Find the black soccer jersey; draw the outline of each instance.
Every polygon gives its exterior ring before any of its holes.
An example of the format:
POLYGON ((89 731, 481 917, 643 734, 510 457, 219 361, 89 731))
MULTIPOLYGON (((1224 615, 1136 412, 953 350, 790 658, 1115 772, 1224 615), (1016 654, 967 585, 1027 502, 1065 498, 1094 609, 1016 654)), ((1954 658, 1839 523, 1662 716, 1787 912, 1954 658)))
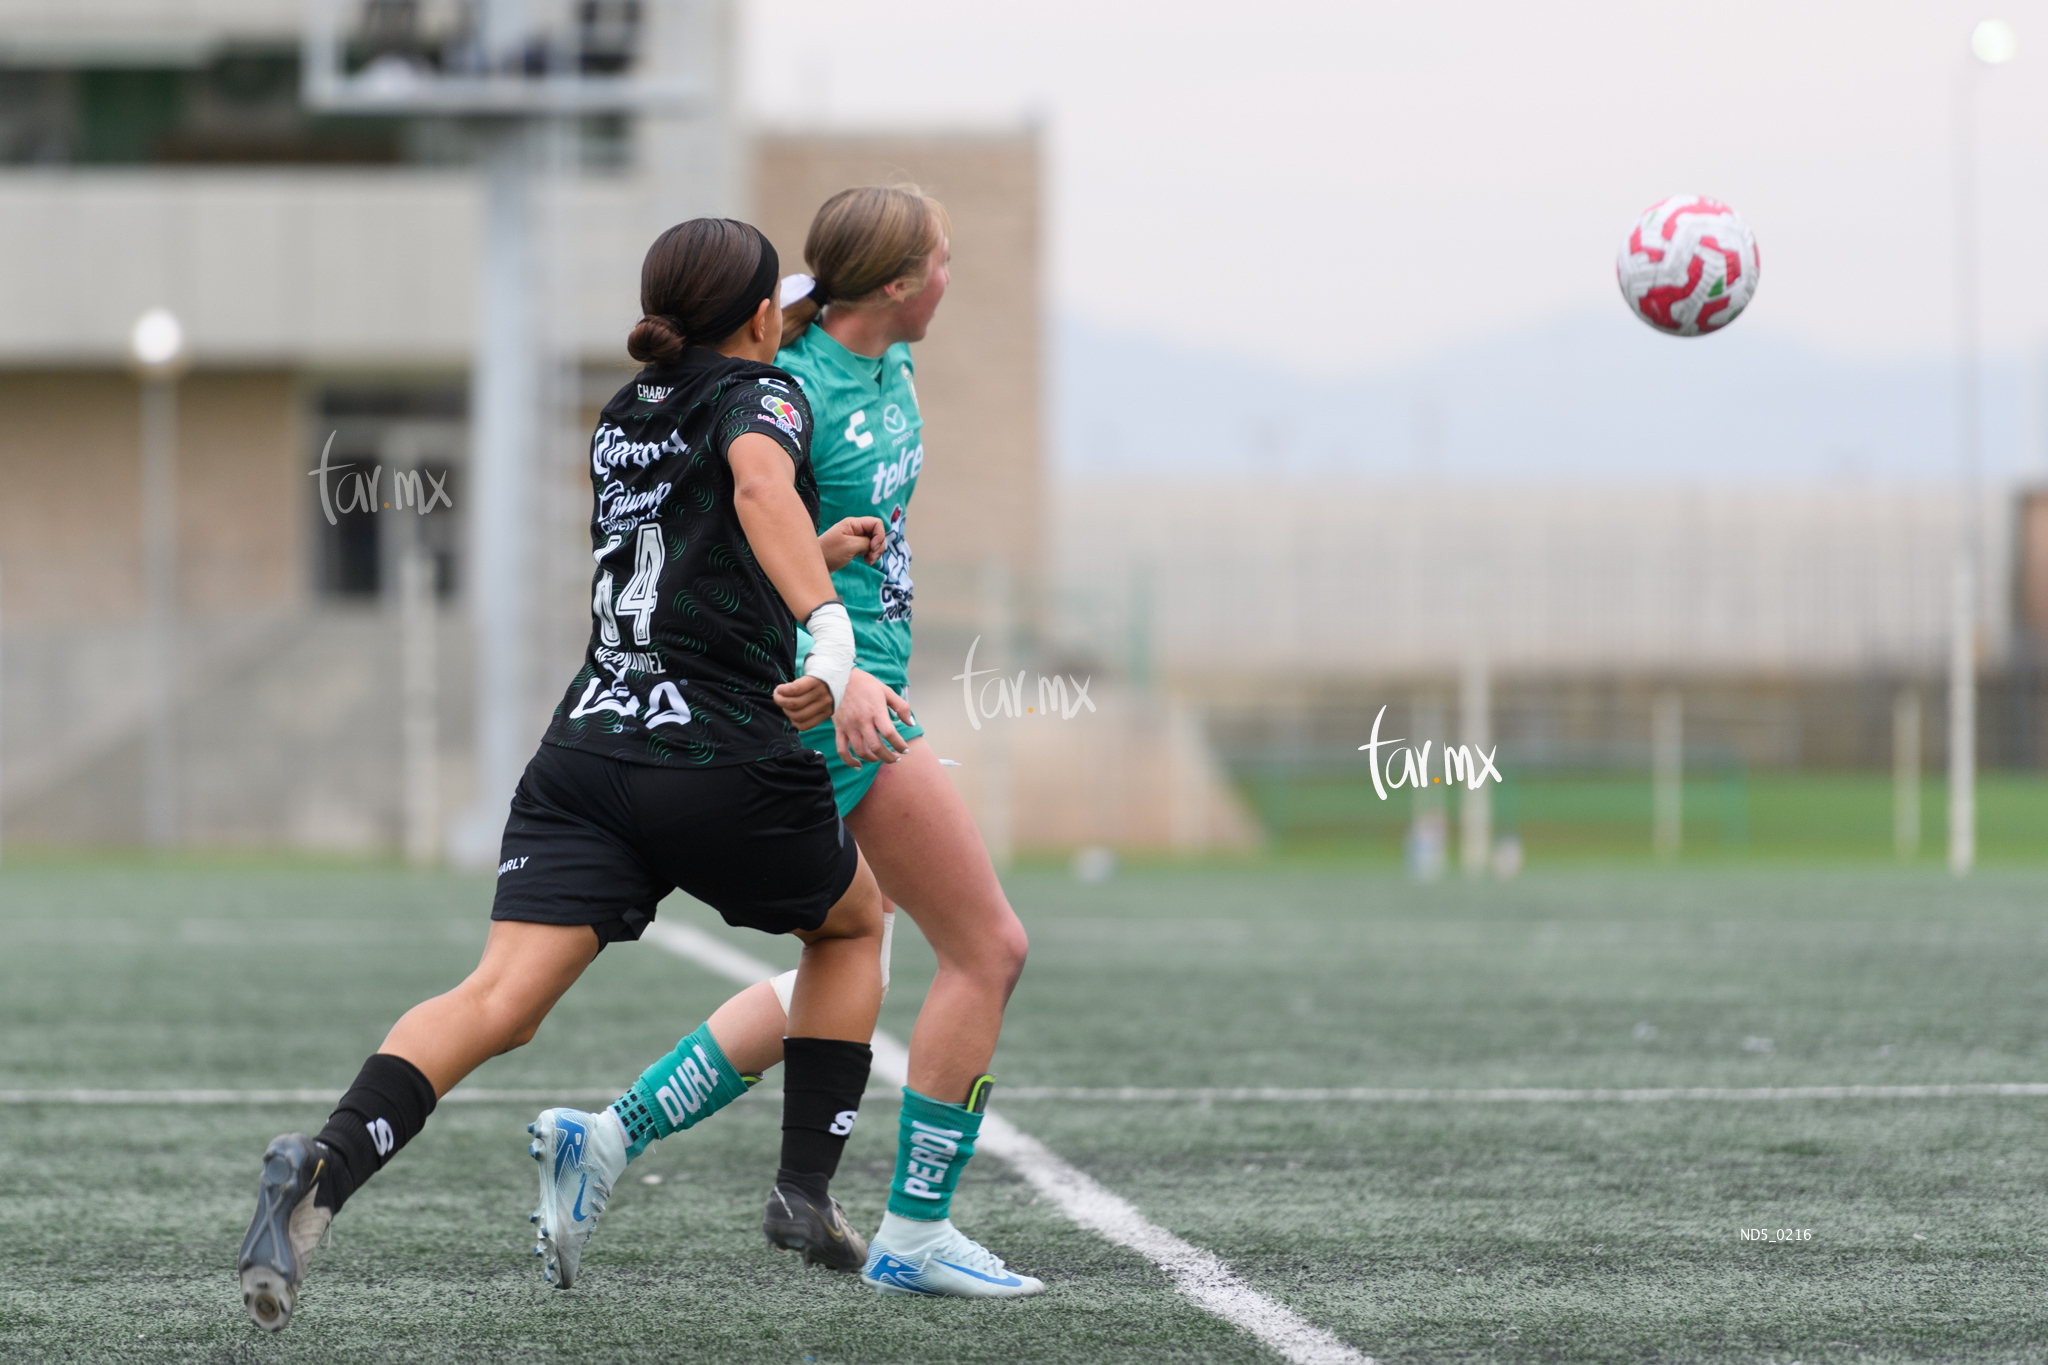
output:
POLYGON ((753 555, 738 518, 727 452, 734 438, 755 431, 781 443, 795 463, 796 488, 815 523, 819 503, 810 457, 811 412, 798 384, 775 367, 692 347, 676 365, 646 367, 605 405, 592 439, 589 465, 594 487, 592 629, 585 662, 556 710, 545 741, 633 763, 680 767, 745 763, 798 748, 797 734, 772 698, 773 688, 795 676, 795 621, 753 555))

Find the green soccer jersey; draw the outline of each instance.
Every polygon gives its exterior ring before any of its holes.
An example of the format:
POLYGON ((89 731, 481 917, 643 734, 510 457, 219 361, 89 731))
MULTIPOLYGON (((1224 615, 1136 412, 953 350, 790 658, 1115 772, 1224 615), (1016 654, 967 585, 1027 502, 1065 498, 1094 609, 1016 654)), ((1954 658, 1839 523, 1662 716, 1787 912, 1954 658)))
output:
POLYGON ((874 515, 883 519, 888 530, 885 551, 874 565, 859 557, 833 575, 836 590, 845 602, 855 634, 858 666, 899 691, 906 686, 912 615, 911 551, 905 532, 908 506, 922 465, 921 423, 908 344, 896 343, 878 359, 854 354, 815 324, 779 353, 775 364, 799 380, 815 418, 811 452, 820 501, 819 524, 822 528, 848 516, 874 515))

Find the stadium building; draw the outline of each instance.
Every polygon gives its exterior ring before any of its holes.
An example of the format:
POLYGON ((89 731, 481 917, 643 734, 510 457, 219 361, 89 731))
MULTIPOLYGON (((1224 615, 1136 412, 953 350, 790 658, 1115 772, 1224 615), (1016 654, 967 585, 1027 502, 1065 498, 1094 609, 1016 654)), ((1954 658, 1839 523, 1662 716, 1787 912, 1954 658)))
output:
MULTIPOLYGON (((477 331, 476 263, 487 218, 476 128, 458 119, 314 115, 301 100, 301 0, 214 0, 201 4, 36 0, 0 19, 0 250, 12 265, 0 274, 0 570, 6 635, 0 752, 6 837, 23 842, 132 843, 142 838, 147 720, 167 687, 174 717, 178 843, 388 848, 424 817, 429 841, 471 800, 470 363, 477 331), (191 365, 176 387, 176 670, 167 680, 146 665, 142 391, 129 357, 130 329, 144 310, 162 306, 184 325, 191 365), (400 556, 422 545, 440 605, 432 635, 432 726, 410 730, 398 593, 400 556)), ((632 371, 622 340, 635 319, 640 253, 661 227, 699 213, 757 220, 796 270, 811 210, 831 191, 855 183, 914 177, 948 202, 960 245, 945 325, 919 353, 928 428, 949 454, 924 480, 915 542, 921 581, 973 583, 987 565, 1029 582, 1040 554, 1039 150, 1035 132, 831 137, 741 129, 731 115, 729 6, 689 4, 682 61, 710 97, 694 114, 587 117, 558 123, 535 175, 536 293, 554 400, 535 506, 532 673, 536 736, 586 633, 588 486, 579 456, 596 408, 632 371)), ((370 6, 399 31, 429 5, 370 6)))
MULTIPOLYGON (((825 134, 744 127, 733 111, 730 7, 689 3, 677 58, 706 97, 693 113, 602 114, 557 121, 535 170, 533 287, 548 403, 531 542, 530 728, 536 736, 587 631, 583 441, 596 407, 624 380, 640 253, 662 226, 704 212, 757 220, 796 269, 811 209, 845 184, 914 178, 946 201, 956 222, 954 291, 918 365, 935 460, 913 518, 920 634, 914 699, 996 846, 1247 846, 1261 837, 1226 774, 1342 763, 1380 704, 1419 720, 1446 714, 1475 659, 1490 671, 1495 732, 1523 764, 1642 768, 1657 697, 1685 696, 1685 750, 1746 768, 1890 765, 1902 696, 1925 699, 1924 761, 1938 764, 1954 497, 1911 488, 1571 486, 1123 480, 1078 467, 1055 491, 1047 476, 1041 148, 1037 132, 825 134)), ((471 395, 487 210, 478 129, 460 118, 320 115, 303 102, 301 0, 21 0, 0 27, 0 622, 0 827, 9 841, 124 845, 143 839, 151 731, 172 732, 177 843, 437 851, 453 818, 475 805, 471 395), (175 499, 154 508, 143 496, 143 390, 129 358, 130 327, 156 306, 183 322, 191 366, 177 384, 175 499), (145 625, 150 518, 175 531, 176 667, 155 666, 145 625), (431 568, 432 627, 406 629, 400 561, 417 552, 431 568)), ((2045 753, 2037 642, 2048 629, 2048 504, 1994 492, 1984 512, 1981 760, 2038 767, 2045 753)), ((434 7, 394 1, 363 10, 396 43, 434 7)), ((592 22, 638 14, 639 6, 595 4, 592 22)))

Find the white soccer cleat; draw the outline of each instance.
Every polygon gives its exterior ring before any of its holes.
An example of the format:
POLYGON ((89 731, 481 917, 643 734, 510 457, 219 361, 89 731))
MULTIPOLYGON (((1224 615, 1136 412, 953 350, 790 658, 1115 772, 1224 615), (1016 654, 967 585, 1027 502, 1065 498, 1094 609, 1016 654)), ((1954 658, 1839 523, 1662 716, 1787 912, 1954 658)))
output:
POLYGON ((949 1220, 923 1222, 885 1213, 883 1225, 874 1238, 861 1277, 863 1282, 880 1294, 1004 1298, 1023 1298, 1041 1293, 1046 1288, 1040 1279, 1011 1272, 1000 1258, 957 1230, 949 1220))
POLYGON ((528 1150, 539 1165, 540 1200, 529 1220, 539 1228, 533 1255, 541 1259, 541 1277, 558 1289, 569 1289, 578 1277, 581 1252, 590 1239, 614 1185, 627 1166, 624 1131, 609 1110, 593 1114, 563 1107, 543 1111, 527 1131, 535 1137, 528 1150))

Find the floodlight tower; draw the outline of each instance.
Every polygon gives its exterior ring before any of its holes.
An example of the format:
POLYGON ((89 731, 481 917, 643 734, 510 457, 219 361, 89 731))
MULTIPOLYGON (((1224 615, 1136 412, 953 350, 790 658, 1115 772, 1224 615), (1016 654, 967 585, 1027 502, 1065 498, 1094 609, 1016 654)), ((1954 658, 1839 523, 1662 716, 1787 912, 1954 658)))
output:
POLYGON ((1949 676, 1949 819, 1948 862, 1953 875, 1964 876, 1973 868, 1975 856, 1976 657, 1978 628, 1977 577, 1982 545, 1981 508, 1981 402, 1976 151, 1976 115, 1982 70, 2004 64, 2017 54, 2016 36, 2009 24, 1993 19, 1977 23, 1971 35, 1971 59, 1963 65, 1958 82, 1955 126, 1958 370, 1959 535, 1952 584, 1952 627, 1949 676))
POLYGON ((690 112, 702 103, 679 50, 698 0, 416 0, 311 0, 303 52, 303 97, 309 106, 332 114, 460 118, 476 133, 484 177, 484 224, 479 258, 470 399, 469 594, 475 636, 476 801, 451 832, 449 849, 458 862, 483 864, 493 859, 510 796, 538 735, 528 704, 536 444, 545 425, 534 182, 549 128, 557 120, 602 113, 690 112))

